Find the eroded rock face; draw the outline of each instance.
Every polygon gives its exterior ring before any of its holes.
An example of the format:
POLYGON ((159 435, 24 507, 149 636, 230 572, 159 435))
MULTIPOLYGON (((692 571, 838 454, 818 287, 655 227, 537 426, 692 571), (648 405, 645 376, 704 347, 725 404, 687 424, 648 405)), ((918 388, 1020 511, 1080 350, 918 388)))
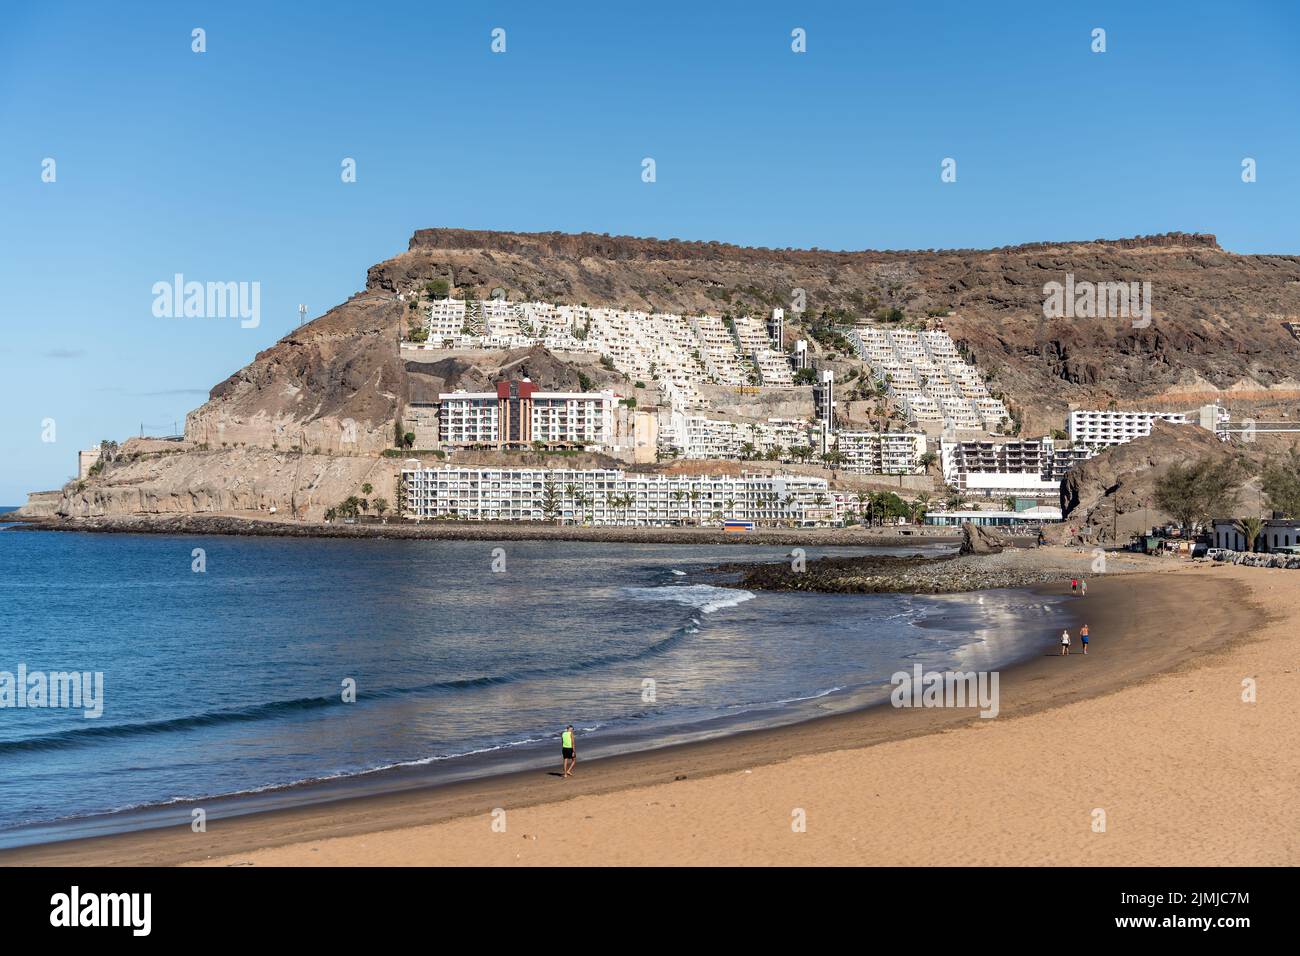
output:
POLYGON ((380 457, 305 455, 244 448, 212 451, 195 451, 147 456, 110 465, 99 480, 69 484, 52 512, 54 516, 74 518, 143 514, 176 515, 207 513, 260 513, 268 516, 274 507, 276 515, 320 519, 326 510, 351 495, 363 496, 362 484, 371 484, 370 500, 383 496, 395 508, 399 460, 380 457))
POLYGON ((405 305, 392 296, 373 293, 359 295, 290 334, 257 356, 254 361, 212 389, 209 401, 186 416, 185 439, 210 450, 240 445, 350 454, 376 453, 393 445, 395 420, 407 396, 406 376, 396 345, 405 326, 405 305))

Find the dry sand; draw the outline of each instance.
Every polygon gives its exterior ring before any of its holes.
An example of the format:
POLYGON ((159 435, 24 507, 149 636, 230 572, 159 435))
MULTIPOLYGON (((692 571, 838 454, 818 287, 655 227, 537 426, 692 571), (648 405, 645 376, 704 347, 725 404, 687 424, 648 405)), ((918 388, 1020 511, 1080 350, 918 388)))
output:
POLYGON ((0 863, 286 865, 1046 864, 1199 865, 1297 864, 1300 838, 1292 819, 1294 797, 1300 790, 1300 734, 1295 717, 1300 684, 1300 572, 1185 563, 1169 559, 1154 573, 1090 578, 1090 595, 1080 600, 1094 632, 1091 654, 1056 657, 1053 632, 1044 634, 1042 655, 1002 674, 1000 717, 980 720, 970 711, 879 708, 709 742, 583 763, 571 781, 537 772, 210 823, 206 835, 170 829, 0 853, 0 863), (1242 702, 1244 678, 1258 681, 1258 702, 1242 702), (493 829, 495 807, 505 810, 505 833, 493 829), (807 819, 804 833, 791 826, 801 810, 807 819))

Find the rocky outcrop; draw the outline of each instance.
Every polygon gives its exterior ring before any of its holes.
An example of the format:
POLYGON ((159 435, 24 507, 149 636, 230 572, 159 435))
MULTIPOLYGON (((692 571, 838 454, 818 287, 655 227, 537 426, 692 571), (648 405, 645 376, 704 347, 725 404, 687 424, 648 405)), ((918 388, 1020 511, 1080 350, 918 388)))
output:
POLYGON ((626 394, 634 386, 622 374, 605 368, 594 353, 560 357, 539 345, 531 347, 474 354, 445 355, 436 351, 418 353, 404 361, 410 401, 436 401, 439 393, 454 391, 490 391, 503 379, 529 379, 544 391, 578 392, 584 390, 584 379, 595 390, 613 390, 626 394))
POLYGON ((186 417, 185 438, 196 445, 214 449, 246 445, 270 449, 352 454, 380 451, 393 445, 393 425, 406 398, 406 377, 396 346, 404 327, 404 305, 394 297, 373 292, 360 294, 310 323, 299 328, 256 356, 255 360, 212 389, 209 401, 186 417))
MULTIPOLYGON (((1059 554, 1054 558, 1037 549, 1008 549, 999 553, 971 554, 935 558, 882 556, 874 557, 824 558, 807 563, 802 569, 791 562, 748 566, 724 565, 719 570, 742 573, 727 586, 751 589, 804 591, 836 593, 955 593, 996 588, 1019 588, 1062 583, 1078 575, 1080 562, 1059 554)), ((1116 566, 1112 571, 1125 574, 1129 569, 1116 566)))
POLYGON ((22 519, 56 517, 63 495, 63 491, 42 491, 38 492, 30 492, 26 503, 15 512, 4 516, 5 519, 16 517, 22 519))
POLYGON ((1253 567, 1288 569, 1300 569, 1300 555, 1256 553, 1221 550, 1213 557, 1216 561, 1253 567))
POLYGON ((1204 458, 1224 459, 1236 454, 1233 447, 1220 441, 1208 430, 1192 425, 1175 425, 1157 419, 1150 435, 1109 449, 1072 469, 1062 480, 1060 499, 1063 523, 1048 527, 1047 536, 1054 540, 1066 540, 1078 535, 1099 542, 1128 540, 1130 535, 1168 521, 1169 517, 1155 506, 1155 483, 1171 463, 1190 463, 1204 458))
POLYGON ((70 483, 63 491, 56 506, 44 512, 62 518, 135 515, 180 515, 231 512, 294 515, 315 519, 350 495, 363 496, 362 484, 372 485, 371 500, 384 496, 392 507, 396 502, 396 477, 401 461, 392 458, 300 454, 248 448, 144 456, 111 464, 98 480, 70 483))
POLYGON ((1001 552, 1004 543, 1002 539, 982 527, 969 522, 964 522, 961 529, 962 533, 962 542, 959 553, 963 555, 974 554, 989 554, 1001 552))

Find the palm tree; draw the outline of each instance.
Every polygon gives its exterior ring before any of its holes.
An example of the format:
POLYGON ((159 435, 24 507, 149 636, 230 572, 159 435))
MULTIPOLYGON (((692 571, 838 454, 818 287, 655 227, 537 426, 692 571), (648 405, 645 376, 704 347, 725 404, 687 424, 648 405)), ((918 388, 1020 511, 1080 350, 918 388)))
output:
POLYGON ((1258 517, 1249 516, 1237 519, 1234 523, 1234 530, 1246 540, 1246 551, 1254 551, 1256 541, 1263 530, 1264 520, 1258 517))
POLYGON ((373 486, 368 482, 361 485, 361 490, 364 495, 369 496, 373 491, 373 486))
POLYGON ((872 492, 868 494, 868 506, 869 522, 873 527, 879 518, 883 515, 884 499, 883 493, 879 492, 872 492))
POLYGON ((374 504, 375 509, 378 515, 381 519, 386 511, 388 510, 389 504, 385 498, 380 497, 375 499, 374 504))

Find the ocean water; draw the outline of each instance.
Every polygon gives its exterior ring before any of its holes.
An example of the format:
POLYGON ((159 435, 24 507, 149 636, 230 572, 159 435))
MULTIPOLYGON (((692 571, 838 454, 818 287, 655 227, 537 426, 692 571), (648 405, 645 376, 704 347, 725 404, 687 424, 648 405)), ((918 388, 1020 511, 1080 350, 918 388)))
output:
MULTIPOLYGON (((880 699, 890 674, 912 666, 998 667, 1026 654, 1033 621, 1050 619, 1045 599, 1014 591, 946 597, 759 593, 720 587, 711 568, 720 562, 780 560, 788 549, 769 547, 187 537, 0 531, 0 670, 103 672, 103 715, 89 720, 80 710, 2 707, 0 720, 0 846, 187 820, 192 800, 218 815, 555 763, 559 729, 574 723, 586 757, 800 719, 880 699), (204 550, 205 571, 194 571, 194 548, 204 550), (346 683, 355 682, 356 702, 343 700, 346 683)), ((862 553, 867 549, 809 549, 808 557, 862 553)), ((873 553, 942 553, 933 548, 871 549, 873 553)))

